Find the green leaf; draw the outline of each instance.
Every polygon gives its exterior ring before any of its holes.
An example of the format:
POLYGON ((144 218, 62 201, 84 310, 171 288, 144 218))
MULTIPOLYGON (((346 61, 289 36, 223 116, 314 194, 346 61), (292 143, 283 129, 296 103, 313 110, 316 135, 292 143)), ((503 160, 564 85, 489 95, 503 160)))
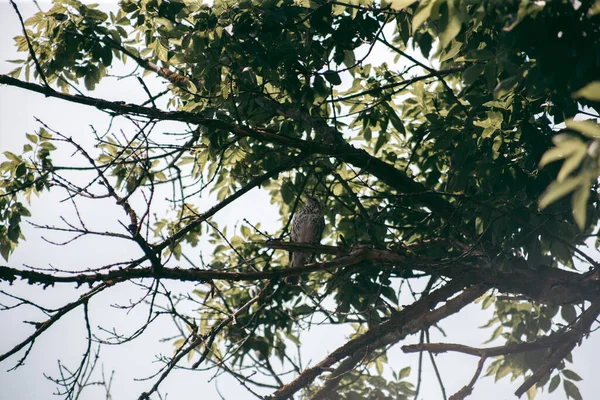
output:
POLYGON ((579 375, 572 371, 567 369, 565 369, 561 371, 562 375, 566 378, 575 381, 581 381, 582 379, 579 375))
POLYGON ((8 75, 14 78, 19 78, 20 75, 22 70, 22 67, 18 67, 8 73, 8 75))
POLYGON ((3 152, 3 154, 10 160, 16 163, 20 163, 21 162, 21 158, 13 153, 8 151, 3 152))
POLYGON ((27 171, 27 168, 25 163, 20 163, 15 170, 15 176, 18 178, 22 177, 27 171))
POLYGON ((503 138, 501 134, 494 136, 492 148, 493 154, 493 160, 497 159, 500 155, 500 149, 503 143, 503 138))
POLYGON ((582 182, 582 178, 579 176, 565 179, 563 182, 552 182, 541 197, 539 203, 539 208, 543 209, 549 205, 556 201, 575 190, 582 182))
POLYGON ((156 56, 162 61, 167 62, 168 60, 168 45, 165 39, 163 44, 163 40, 157 40, 156 43, 156 56))
POLYGON ((561 182, 571 174, 574 170, 578 168, 583 160, 587 156, 587 151, 586 147, 582 142, 582 146, 573 153, 570 157, 566 159, 557 176, 557 181, 561 182))
POLYGON ((541 168, 550 163, 559 160, 564 159, 570 156, 574 153, 583 151, 585 153, 587 149, 584 143, 578 138, 569 137, 571 138, 562 140, 558 142, 557 146, 553 148, 546 151, 542 157, 540 161, 539 166, 541 168))
POLYGON ((8 236, 9 240, 15 243, 17 243, 20 235, 20 230, 18 225, 10 225, 7 232, 7 238, 8 236))
POLYGON ((484 231, 485 227, 485 223, 483 219, 479 216, 475 218, 475 225, 476 231, 479 235, 480 234, 484 231))
POLYGON ((374 149, 374 154, 377 154, 381 147, 386 144, 389 140, 389 135, 385 132, 380 132, 377 139, 374 149))
POLYGON ((595 81, 589 83, 585 86, 572 94, 572 98, 585 98, 589 100, 596 101, 600 101, 600 81, 595 81))
POLYGON ((56 148, 52 143, 45 141, 40 144, 40 147, 49 151, 57 150, 56 149, 56 148))
POLYGON ((565 305, 561 307, 561 316, 566 322, 571 323, 577 318, 577 314, 574 306, 572 305, 565 305))
POLYGON ((343 62, 346 67, 351 68, 355 66, 356 62, 356 60, 355 55, 353 50, 344 50, 344 58, 343 62))
POLYGON ((572 398, 576 400, 583 400, 580 393, 578 388, 577 387, 573 382, 566 380, 563 381, 563 386, 564 390, 567 395, 568 398, 572 398))
POLYGON ((439 61, 441 62, 446 61, 455 57, 460 51, 462 47, 463 43, 459 41, 455 40, 452 40, 452 45, 449 49, 445 49, 440 55, 439 61))
POLYGON ((591 121, 592 120, 576 121, 572 120, 568 120, 564 122, 568 128, 575 130, 581 133, 585 136, 592 138, 600 138, 600 125, 591 121))
POLYGON ((443 50, 448 46, 453 39, 457 36, 461 29, 462 25, 462 14, 455 9, 455 1, 447 1, 448 11, 448 22, 444 31, 439 36, 440 46, 443 50))
POLYGON ((26 134, 27 139, 31 142, 35 144, 38 142, 38 137, 35 135, 26 133, 25 136, 26 134))
POLYGON ((341 15, 346 11, 346 6, 342 4, 334 4, 332 8, 332 15, 336 16, 341 15))
POLYGON ((572 199, 572 210, 574 219, 579 229, 582 231, 584 230, 586 221, 587 213, 587 204, 590 194, 590 190, 592 181, 587 179, 579 186, 579 187, 574 193, 572 199))
MULTIPOLYGON (((503 330, 503 326, 501 325, 494 330, 494 331, 490 338, 486 341, 483 343, 490 343, 494 340, 499 337, 503 330)), ((497 379, 499 379, 498 377, 497 379)))
POLYGON ((536 385, 534 385, 528 389, 526 393, 528 398, 528 400, 534 400, 535 397, 538 389, 536 385))
POLYGON ((245 225, 242 225, 241 228, 241 233, 244 237, 248 237, 249 236, 251 232, 249 227, 245 225))
POLYGON ((498 100, 503 98, 510 92, 515 88, 521 79, 521 76, 515 75, 503 80, 495 87, 494 92, 494 99, 498 100))
POLYGON ((495 376, 495 380, 496 382, 505 376, 512 372, 512 367, 507 363, 505 363, 501 365, 497 372, 495 376))
MULTIPOLYGON (((409 6, 415 2, 417 1, 415 0, 391 0, 385 2, 390 5, 391 9, 397 10, 401 10, 409 6)), ((383 7, 383 3, 382 1, 382 5, 383 7)))
POLYGON ((379 357, 375 362, 376 370, 379 375, 382 375, 383 373, 383 363, 379 357))
POLYGON ((281 192, 282 200, 287 204, 292 204, 295 198, 295 194, 293 186, 291 182, 289 181, 285 181, 281 186, 281 192))
POLYGON ((485 68, 485 64, 473 64, 463 71, 462 75, 464 84, 468 86, 472 85, 475 81, 481 74, 485 68))
POLYGON ((0 240, 0 253, 5 261, 8 261, 9 256, 12 251, 12 245, 10 241, 4 240, 0 240))
POLYGON ((342 81, 339 75, 336 71, 330 70, 328 70, 323 73, 323 75, 327 81, 334 85, 339 85, 343 82, 342 81))
POLYGON ((561 381, 561 379, 560 375, 556 374, 551 380, 549 385, 548 392, 551 393, 557 388, 561 381))
POLYGON ((490 295, 486 297, 482 303, 482 309, 487 309, 490 305, 494 303, 495 299, 496 298, 492 295, 490 295))
POLYGON ((405 367, 400 371, 398 375, 398 379, 402 379, 407 377, 409 376, 411 371, 411 367, 405 367))
POLYGON ((92 73, 87 73, 84 78, 84 84, 87 90, 92 91, 95 89, 95 86, 98 82, 92 73))
POLYGON ((296 345, 299 346, 301 343, 298 337, 290 333, 287 333, 286 331, 285 336, 296 345))
POLYGON ((435 3, 435 0, 424 0, 418 4, 419 6, 416 11, 413 17, 412 22, 412 29, 413 35, 417 31, 420 26, 430 17, 432 9, 435 3))

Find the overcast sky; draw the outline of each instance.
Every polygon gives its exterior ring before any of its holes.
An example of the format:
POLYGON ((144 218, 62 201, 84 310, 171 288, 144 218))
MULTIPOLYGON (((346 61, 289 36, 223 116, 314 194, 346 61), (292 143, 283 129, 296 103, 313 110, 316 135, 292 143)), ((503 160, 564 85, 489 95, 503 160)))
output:
MULTIPOLYGON (((85 143, 92 143, 92 127, 101 132, 108 128, 109 118, 93 108, 75 105, 12 87, 0 86, 0 152, 8 150, 20 154, 25 133, 32 133, 39 127, 38 118, 50 126, 85 143)), ((14 356, 0 365, 0 398, 29 400, 48 398, 56 386, 43 377, 43 373, 57 376, 57 359, 74 369, 86 345, 82 310, 76 310, 46 332, 36 342, 24 366, 12 372, 7 372, 23 354, 14 356)), ((175 333, 172 324, 166 320, 152 326, 141 338, 124 346, 104 347, 101 353, 104 370, 108 375, 114 369, 113 400, 134 399, 152 386, 153 381, 133 381, 149 376, 158 370, 160 364, 154 363, 157 354, 173 354, 172 341, 162 343, 158 341, 175 333)), ((134 258, 140 251, 129 244, 101 239, 87 240, 68 246, 53 246, 40 239, 40 231, 26 225, 24 231, 27 241, 21 244, 7 264, 13 268, 26 264, 45 268, 50 265, 63 269, 79 269, 96 266, 102 260, 134 258)), ((161 393, 168 393, 171 399, 189 398, 218 399, 217 388, 226 399, 248 398, 248 393, 233 380, 225 377, 211 382, 212 372, 181 371, 174 371, 161 387, 161 393)), ((126 313, 109 305, 134 302, 142 293, 133 284, 118 284, 90 302, 91 326, 115 327, 124 333, 133 331, 145 320, 143 310, 126 313)), ((486 322, 490 312, 482 312, 473 304, 456 317, 447 318, 441 325, 449 337, 443 338, 436 329, 432 329, 432 340, 481 346, 492 331, 476 329, 486 322)), ((249 198, 235 203, 216 218, 219 223, 232 225, 246 218, 272 232, 278 227, 278 215, 265 193, 254 191, 249 198)), ((600 335, 595 334, 574 352, 575 371, 584 378, 579 387, 585 399, 594 399, 600 390, 596 369, 600 352, 600 335)), ((42 320, 41 314, 20 307, 16 311, 0 313, 1 338, 0 353, 3 353, 32 333, 34 328, 22 321, 42 320)), ((436 357, 449 395, 468 383, 476 367, 477 359, 465 355, 443 354, 436 357)), ((0 0, 0 73, 6 73, 16 67, 4 60, 25 58, 14 50, 13 37, 20 34, 20 27, 15 13, 7 1, 0 0)), ((305 360, 319 361, 343 342, 350 330, 322 325, 305 335, 305 360)), ((86 288, 78 290, 71 286, 44 289, 17 282, 12 287, 0 282, 0 289, 34 298, 46 305, 57 306, 76 299, 86 288)), ((59 202, 65 193, 45 194, 32 204, 33 221, 43 224, 59 223, 59 215, 73 215, 69 204, 59 202)), ((134 78, 127 80, 103 82, 91 96, 129 101, 144 100, 146 96, 134 78)), ((492 378, 483 378, 476 386, 472 399, 512 399, 519 384, 506 378, 495 386, 492 378)), ((115 228, 115 214, 118 210, 91 204, 81 204, 92 226, 115 228)), ((416 355, 404 356, 396 345, 387 356, 395 371, 412 364, 412 381, 416 382, 416 355)), ((425 380, 421 398, 434 400, 442 397, 428 361, 424 365, 425 380)), ((36 11, 32 1, 19 1, 19 7, 24 16, 29 16, 36 11)), ((561 387, 552 395, 540 393, 537 398, 545 400, 557 400, 565 397, 561 387)), ((174 291, 190 291, 194 285, 168 283, 174 291)), ((211 205, 211 198, 198 198, 197 203, 200 212, 211 205)), ((162 81, 148 79, 150 89, 157 93, 163 86, 162 81)), ((184 126, 172 123, 161 127, 166 131, 184 131, 184 126)), ((203 242, 190 256, 196 256, 210 248, 203 242)), ((90 390, 84 399, 98 399, 101 392, 90 390)), ((132 129, 122 121, 110 129, 132 129)), ((115 3, 105 2, 103 9, 115 7, 115 3)), ((63 152, 59 157, 70 157, 69 152, 63 152)), ((42 8, 47 8, 49 3, 39 2, 42 8)), ((412 337, 409 342, 414 343, 418 338, 412 337)), ((6 301, 0 294, 0 302, 6 301)))

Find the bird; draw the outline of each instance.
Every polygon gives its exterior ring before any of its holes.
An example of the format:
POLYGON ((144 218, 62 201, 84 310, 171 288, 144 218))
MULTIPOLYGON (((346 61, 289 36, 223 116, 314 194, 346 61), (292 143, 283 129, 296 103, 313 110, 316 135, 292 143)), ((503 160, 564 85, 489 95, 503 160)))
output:
MULTIPOLYGON (((325 227, 324 215, 320 204, 318 200, 311 196, 307 196, 304 206, 294 215, 291 228, 290 239, 292 243, 300 243, 319 244, 325 227)), ((305 265, 308 260, 312 258, 313 254, 309 252, 294 251, 296 252, 289 252, 290 267, 301 267, 305 265)), ((286 282, 292 284, 299 284, 299 276, 291 276, 286 278, 286 282)))

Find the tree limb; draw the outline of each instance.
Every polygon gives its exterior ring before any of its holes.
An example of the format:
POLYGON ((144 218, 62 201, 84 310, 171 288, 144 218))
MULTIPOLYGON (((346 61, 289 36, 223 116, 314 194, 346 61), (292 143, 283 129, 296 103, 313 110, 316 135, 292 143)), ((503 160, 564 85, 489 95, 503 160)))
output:
MULTIPOLYGON (((11 282, 17 279, 27 279, 31 285, 37 283, 48 285, 63 283, 92 284, 96 282, 119 282, 130 279, 149 278, 169 279, 182 281, 203 282, 214 280, 247 281, 278 279, 320 271, 332 271, 366 262, 379 268, 400 271, 408 269, 421 271, 430 274, 436 274, 451 279, 461 279, 466 284, 482 283, 506 293, 521 294, 538 303, 557 305, 580 303, 585 300, 592 301, 600 294, 600 281, 584 279, 584 275, 556 268, 545 267, 531 268, 523 259, 515 259, 512 263, 508 263, 501 269, 480 257, 437 260, 425 260, 417 257, 411 258, 387 249, 376 249, 364 246, 354 248, 350 251, 331 246, 321 246, 298 244, 285 245, 284 242, 267 242, 267 246, 274 248, 285 248, 292 249, 308 248, 312 251, 333 254, 339 251, 340 256, 330 261, 309 264, 301 267, 245 272, 174 268, 165 268, 157 275, 152 268, 136 268, 132 265, 126 268, 105 273, 83 274, 68 276, 60 276, 34 271, 26 271, 8 267, 0 267, 0 279, 11 282), (537 285, 530 285, 531 281, 536 281, 537 285)), ((167 246, 162 244, 153 247, 157 251, 167 246)))
MULTIPOLYGON (((57 310, 55 314, 47 320, 41 323, 36 324, 36 328, 35 332, 23 341, 4 354, 0 354, 0 362, 4 360, 17 352, 27 345, 32 344, 39 336, 56 322, 70 311, 87 302, 95 295, 112 285, 106 283, 102 283, 81 296, 78 300, 67 304, 57 310)), ((23 359, 22 358, 17 366, 22 363, 23 359)))
MULTIPOLYGON (((313 154, 318 153, 335 157, 342 161, 349 163, 370 173, 400 193, 406 193, 415 194, 415 200, 428 207, 435 213, 443 218, 449 218, 453 215, 454 207, 440 196, 431 193, 426 187, 410 178, 402 171, 363 150, 344 142, 333 144, 314 142, 288 137, 275 132, 270 132, 266 130, 248 128, 218 120, 203 117, 197 114, 180 111, 164 111, 149 107, 144 107, 128 103, 114 102, 82 95, 74 95, 58 92, 40 85, 26 82, 4 75, 0 74, 0 83, 18 87, 53 97, 84 105, 92 106, 101 110, 110 110, 119 114, 141 116, 154 119, 192 123, 223 130, 242 137, 250 137, 256 140, 298 149, 307 154, 313 154)), ((314 125, 314 129, 333 129, 324 122, 320 125, 314 125)), ((316 123, 312 117, 311 122, 316 123)), ((295 115, 290 111, 291 116, 295 115)))
MULTIPOLYGON (((464 287, 464 283, 456 279, 391 316, 389 320, 373 327, 370 330, 333 351, 330 355, 313 367, 307 369, 293 381, 264 399, 269 400, 281 400, 286 399, 315 380, 321 374, 340 361, 353 356, 364 348, 369 353, 376 349, 401 340, 409 334, 417 332, 425 327, 429 326, 441 319, 458 311, 467 304, 473 301, 487 290, 486 286, 480 285, 467 289, 460 295, 449 301, 443 306, 433 311, 429 311, 439 303, 445 301, 464 287)), ((350 367, 349 362, 339 366, 341 374, 350 367)), ((360 361, 357 356, 352 358, 354 363, 360 361)))

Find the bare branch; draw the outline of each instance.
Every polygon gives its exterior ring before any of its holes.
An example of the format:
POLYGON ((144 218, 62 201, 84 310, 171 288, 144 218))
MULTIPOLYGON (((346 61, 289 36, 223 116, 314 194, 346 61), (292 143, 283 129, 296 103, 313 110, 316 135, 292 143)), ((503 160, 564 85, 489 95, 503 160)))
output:
POLYGON ((329 371, 333 365, 349 357, 353 360, 342 364, 333 373, 334 380, 331 386, 326 385, 321 389, 327 391, 332 390, 339 380, 339 376, 351 368, 351 364, 356 365, 362 358, 355 355, 362 349, 367 349, 368 353, 387 345, 398 342, 408 335, 415 333, 458 311, 484 293, 488 289, 482 285, 475 286, 466 290, 460 295, 453 299, 447 301, 446 305, 429 312, 438 303, 446 300, 463 288, 463 283, 457 279, 408 306, 395 314, 387 321, 370 329, 370 330, 333 351, 330 355, 313 367, 306 369, 293 381, 265 398, 269 400, 281 400, 286 399, 312 382, 324 372, 329 371))
POLYGON ((485 362, 487 358, 485 356, 480 358, 477 368, 470 382, 465 386, 458 391, 458 392, 451 396, 449 400, 463 400, 472 393, 474 386, 480 375, 482 371, 485 362))
MULTIPOLYGON (((45 321, 37 324, 35 332, 23 341, 4 354, 0 354, 0 362, 14 354, 26 346, 26 345, 33 344, 39 336, 61 318, 68 313, 79 306, 86 303, 94 296, 112 285, 107 283, 102 283, 100 284, 83 295, 77 300, 66 305, 58 309, 54 315, 45 321)), ((25 359, 21 359, 15 368, 22 364, 25 359)))

